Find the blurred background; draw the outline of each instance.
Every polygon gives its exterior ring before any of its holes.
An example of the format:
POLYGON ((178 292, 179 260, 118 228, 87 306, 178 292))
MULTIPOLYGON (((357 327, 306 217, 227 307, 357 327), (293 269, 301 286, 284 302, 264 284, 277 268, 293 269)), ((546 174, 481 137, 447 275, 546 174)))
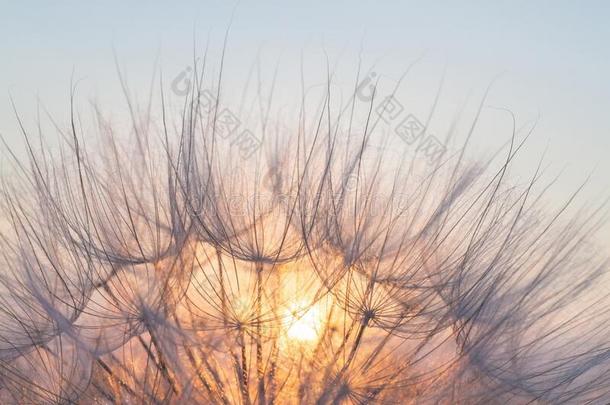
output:
MULTIPOLYGON (((78 81, 77 97, 80 102, 96 101, 119 116, 127 110, 117 70, 117 64, 131 93, 146 99, 156 68, 161 73, 166 87, 208 50, 208 57, 219 64, 226 30, 230 27, 227 45, 224 82, 227 93, 235 98, 255 66, 261 70, 263 83, 271 84, 277 66, 277 104, 299 104, 301 65, 311 85, 325 83, 327 59, 335 72, 335 85, 353 90, 356 69, 360 60, 365 72, 375 72, 392 84, 416 61, 397 97, 408 111, 425 118, 442 82, 439 104, 431 128, 438 136, 450 126, 453 117, 461 110, 466 130, 488 86, 492 84, 473 147, 484 152, 494 151, 510 138, 512 127, 510 115, 491 106, 514 112, 518 127, 537 124, 513 178, 526 181, 542 155, 550 177, 561 172, 561 180, 548 196, 562 202, 590 176, 579 202, 592 205, 606 198, 609 190, 610 152, 610 24, 610 2, 522 1, 501 2, 329 1, 288 2, 284 1, 126 1, 0 1, 0 2, 0 132, 10 146, 21 143, 11 97, 26 127, 35 129, 38 103, 62 124, 69 120, 70 80, 78 81)), ((604 241, 610 236, 607 226, 604 241)))

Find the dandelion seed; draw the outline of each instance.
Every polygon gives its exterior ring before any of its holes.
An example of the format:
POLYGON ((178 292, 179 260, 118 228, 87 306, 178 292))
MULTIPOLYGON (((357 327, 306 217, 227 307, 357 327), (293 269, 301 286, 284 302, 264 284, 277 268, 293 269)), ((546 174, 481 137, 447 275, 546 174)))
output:
POLYGON ((144 403, 277 404, 534 403, 608 403, 610 381, 608 295, 594 296, 592 286, 608 281, 608 260, 591 243, 604 218, 603 203, 596 211, 565 217, 574 197, 554 211, 543 204, 546 190, 539 167, 525 187, 513 185, 507 172, 527 137, 515 131, 509 146, 487 161, 468 156, 467 143, 453 153, 446 151, 432 162, 407 153, 396 162, 369 145, 390 143, 373 114, 376 89, 371 76, 355 87, 352 110, 336 107, 330 81, 313 109, 305 93, 285 135, 271 116, 272 93, 255 116, 257 126, 222 104, 222 82, 203 88, 209 72, 201 61, 179 77, 185 110, 176 116, 171 115, 162 90, 158 115, 133 116, 132 131, 122 138, 97 107, 94 111, 99 146, 81 132, 73 103, 67 132, 61 130, 58 156, 42 146, 22 127, 29 160, 25 163, 8 150, 17 181, 3 175, 0 196, 0 403, 144 403), (218 115, 231 110, 232 122, 247 127, 255 148, 232 148, 218 115))

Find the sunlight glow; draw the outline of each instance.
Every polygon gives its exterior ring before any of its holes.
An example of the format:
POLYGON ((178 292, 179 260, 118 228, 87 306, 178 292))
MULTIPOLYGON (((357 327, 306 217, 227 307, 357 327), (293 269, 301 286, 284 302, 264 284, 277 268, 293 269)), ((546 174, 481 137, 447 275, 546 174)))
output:
POLYGON ((319 306, 315 304, 309 308, 301 303, 292 306, 288 313, 287 336, 291 341, 295 341, 303 343, 310 343, 315 342, 318 338, 323 326, 324 320, 319 306))

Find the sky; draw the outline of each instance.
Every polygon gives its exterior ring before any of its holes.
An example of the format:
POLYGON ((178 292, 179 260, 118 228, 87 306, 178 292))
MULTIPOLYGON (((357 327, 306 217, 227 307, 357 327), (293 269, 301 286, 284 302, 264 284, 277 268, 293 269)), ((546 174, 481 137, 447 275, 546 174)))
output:
MULTIPOLYGON (((403 99, 414 110, 430 104, 441 77, 445 77, 441 101, 450 111, 467 102, 476 105, 486 87, 494 81, 487 105, 509 109, 521 125, 538 120, 528 148, 531 167, 544 152, 551 173, 563 173, 558 198, 566 197, 590 175, 584 195, 591 202, 608 195, 610 166, 610 49, 610 3, 601 1, 465 1, 457 2, 425 1, 246 1, 239 2, 203 0, 197 1, 0 1, 0 134, 11 143, 20 141, 10 100, 11 96, 26 125, 34 125, 38 100, 56 117, 67 117, 71 77, 78 79, 80 96, 118 106, 119 85, 115 63, 115 56, 131 88, 143 92, 156 65, 171 79, 192 63, 193 48, 200 54, 209 42, 212 56, 219 57, 225 30, 231 24, 226 63, 227 75, 238 77, 260 54, 271 66, 279 59, 288 72, 295 72, 303 54, 312 66, 323 72, 325 55, 348 68, 361 58, 379 72, 396 79, 414 59, 422 58, 411 78, 403 99)), ((510 130, 506 117, 490 110, 487 115, 490 122, 482 144, 502 144, 510 130)), ((294 84, 288 73, 278 80, 288 88, 294 84)))

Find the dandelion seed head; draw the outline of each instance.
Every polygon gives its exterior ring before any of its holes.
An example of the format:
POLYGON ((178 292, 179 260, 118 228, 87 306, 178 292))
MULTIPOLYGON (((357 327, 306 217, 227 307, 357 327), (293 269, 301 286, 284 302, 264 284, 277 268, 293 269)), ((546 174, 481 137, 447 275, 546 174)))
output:
MULTIPOLYGON (((273 94, 266 95, 262 80, 254 97, 245 91, 241 108, 224 103, 225 88, 201 62, 184 71, 191 83, 181 95, 179 115, 167 106, 174 101, 161 86, 159 99, 148 100, 149 113, 140 117, 130 96, 131 126, 122 132, 94 106, 94 133, 84 133, 73 107, 65 128, 54 122, 49 131, 59 131, 59 153, 53 154, 23 128, 29 156, 24 162, 9 154, 19 175, 0 183, 0 403, 187 403, 236 404, 443 403, 535 402, 562 403, 596 402, 609 396, 608 297, 590 292, 608 276, 608 260, 589 245, 603 218, 603 208, 566 218, 572 199, 557 208, 545 203, 546 184, 539 169, 525 185, 513 183, 510 170, 527 137, 517 131, 491 159, 471 155, 468 138, 433 161, 408 149, 410 145, 382 125, 373 100, 354 95, 351 106, 339 105, 331 75, 326 86, 304 86, 294 113, 275 117, 273 94)), ((470 124, 476 130, 480 109, 470 124)))

